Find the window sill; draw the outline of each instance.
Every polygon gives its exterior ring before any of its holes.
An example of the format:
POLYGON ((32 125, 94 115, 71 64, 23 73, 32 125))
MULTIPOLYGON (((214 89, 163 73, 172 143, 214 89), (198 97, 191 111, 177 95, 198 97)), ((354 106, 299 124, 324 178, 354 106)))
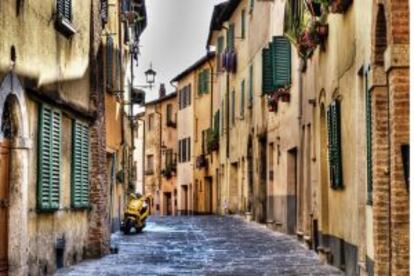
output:
POLYGON ((72 36, 77 33, 77 32, 72 23, 65 18, 61 16, 58 16, 55 22, 55 28, 60 32, 66 37, 68 38, 72 36))

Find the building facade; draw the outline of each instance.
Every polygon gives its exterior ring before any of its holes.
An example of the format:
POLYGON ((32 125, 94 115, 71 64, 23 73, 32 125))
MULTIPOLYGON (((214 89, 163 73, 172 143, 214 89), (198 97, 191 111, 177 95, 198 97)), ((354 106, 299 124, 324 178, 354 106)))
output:
POLYGON ((86 257, 98 257, 109 253, 110 244, 108 192, 106 179, 107 173, 105 163, 106 156, 105 111, 103 62, 102 29, 107 22, 108 2, 95 0, 79 2, 67 0, 34 2, 20 1, 4 1, 0 4, 3 21, 0 25, 1 48, 0 63, 0 123, 1 127, 0 138, 1 150, 0 175, 0 273, 12 275, 51 275, 59 268, 78 262, 86 257))
POLYGON ((145 177, 145 193, 151 200, 151 214, 172 215, 176 215, 178 206, 176 182, 177 168, 177 112, 176 91, 167 95, 163 84, 161 86, 158 99, 151 102, 146 103, 145 108, 145 167, 144 171, 145 177))

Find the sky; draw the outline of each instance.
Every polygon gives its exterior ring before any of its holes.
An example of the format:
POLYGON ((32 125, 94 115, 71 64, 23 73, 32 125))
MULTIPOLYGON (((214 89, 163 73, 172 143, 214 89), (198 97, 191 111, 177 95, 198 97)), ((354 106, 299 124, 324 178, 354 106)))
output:
POLYGON ((224 1, 225 0, 146 0, 148 21, 148 25, 141 37, 140 46, 140 54, 138 64, 135 74, 135 85, 146 85, 146 79, 144 73, 152 63, 153 68, 157 73, 155 87, 151 90, 147 89, 146 100, 147 102, 157 98, 160 83, 165 83, 167 94, 172 92, 176 89, 170 85, 170 81, 176 76, 199 59, 206 54, 206 45, 209 29, 210 21, 214 5, 224 1))

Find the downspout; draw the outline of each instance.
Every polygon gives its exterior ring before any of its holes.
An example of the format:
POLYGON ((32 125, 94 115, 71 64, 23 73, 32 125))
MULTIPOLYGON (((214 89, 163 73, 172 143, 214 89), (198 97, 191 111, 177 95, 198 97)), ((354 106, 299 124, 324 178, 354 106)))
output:
MULTIPOLYGON (((296 169, 296 173, 298 177, 297 181, 299 182, 294 185, 300 189, 295 188, 295 196, 300 198, 303 192, 303 185, 299 184, 303 182, 303 176, 302 172, 303 164, 302 144, 303 138, 302 124, 303 108, 303 80, 302 69, 299 65, 298 72, 298 84, 299 98, 298 121, 299 133, 298 150, 299 160, 300 164, 295 164, 296 169)), ((303 227, 302 222, 299 215, 300 212, 299 207, 302 207, 303 202, 299 200, 299 204, 297 204, 295 209, 296 215, 296 232, 303 231, 303 227)))
MULTIPOLYGON (((143 195, 147 194, 145 192, 145 156, 145 120, 143 119, 137 119, 137 120, 142 122, 143 131, 142 148, 142 191, 143 195)), ((139 134, 139 124, 138 126, 138 136, 139 134)))
MULTIPOLYGON (((157 111, 156 110, 157 107, 155 105, 155 109, 154 113, 158 115, 159 115, 160 120, 159 118, 160 125, 159 130, 160 128, 159 143, 159 170, 158 174, 159 184, 159 189, 161 189, 162 175, 161 177, 162 159, 162 122, 162 113, 157 111)), ((161 207, 161 196, 162 196, 161 194, 159 199, 160 201, 159 203, 161 207)))

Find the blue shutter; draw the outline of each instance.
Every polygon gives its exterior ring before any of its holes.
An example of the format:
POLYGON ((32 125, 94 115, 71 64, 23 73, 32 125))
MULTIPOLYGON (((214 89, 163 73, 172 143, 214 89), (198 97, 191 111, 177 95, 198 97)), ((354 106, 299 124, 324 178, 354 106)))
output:
POLYGON ((272 59, 273 59, 272 65, 273 67, 273 84, 274 88, 283 88, 291 84, 291 47, 290 43, 288 39, 284 37, 274 37, 271 45, 273 53, 272 59))

